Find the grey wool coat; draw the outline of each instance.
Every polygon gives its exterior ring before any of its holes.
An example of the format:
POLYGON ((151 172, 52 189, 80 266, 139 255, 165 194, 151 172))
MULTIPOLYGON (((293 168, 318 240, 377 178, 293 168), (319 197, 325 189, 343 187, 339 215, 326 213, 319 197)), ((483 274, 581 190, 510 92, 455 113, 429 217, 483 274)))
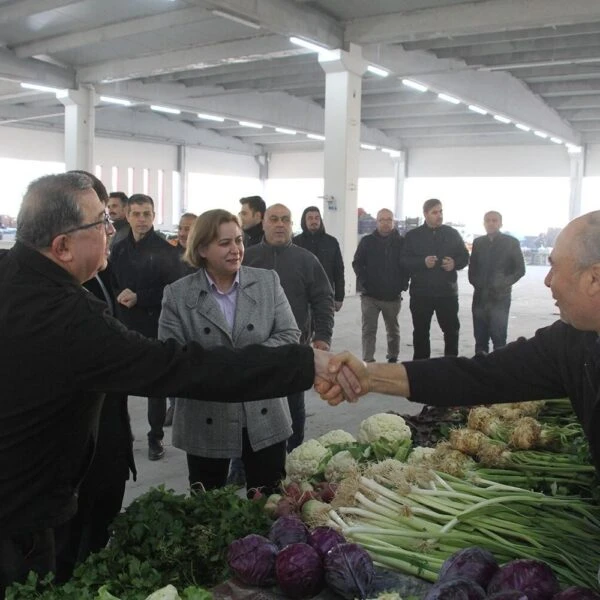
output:
MULTIPOLYGON (((210 290, 204 268, 165 287, 159 321, 158 337, 162 340, 173 338, 182 343, 193 340, 207 347, 222 345, 239 348, 252 344, 275 346, 298 342, 300 333, 276 271, 242 266, 239 275, 239 286, 233 328, 231 332, 221 309, 210 290)), ((245 403, 220 403, 213 401, 178 398, 175 404, 172 439, 174 445, 190 454, 210 458, 229 458, 241 456, 244 413, 251 447, 256 451, 287 439, 292 433, 290 414, 286 398, 268 399, 245 403)))

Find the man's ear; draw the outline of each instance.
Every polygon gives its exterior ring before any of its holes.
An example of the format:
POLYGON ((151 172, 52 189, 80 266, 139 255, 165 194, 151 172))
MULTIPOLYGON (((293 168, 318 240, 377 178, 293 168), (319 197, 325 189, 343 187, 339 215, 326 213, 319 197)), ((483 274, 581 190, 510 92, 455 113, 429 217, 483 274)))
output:
POLYGON ((50 248, 50 252, 57 262, 62 263, 70 263, 73 259, 73 254, 70 246, 70 239, 68 235, 60 235, 53 238, 50 248))
POLYGON ((589 268, 589 291, 590 295, 600 295, 600 263, 596 263, 589 268))

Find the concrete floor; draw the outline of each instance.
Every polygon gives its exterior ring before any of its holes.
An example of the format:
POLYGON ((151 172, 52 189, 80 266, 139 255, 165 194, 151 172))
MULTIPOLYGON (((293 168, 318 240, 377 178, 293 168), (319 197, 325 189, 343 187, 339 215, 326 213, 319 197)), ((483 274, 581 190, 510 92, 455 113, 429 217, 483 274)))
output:
MULTIPOLYGON (((146 437, 147 428, 145 398, 130 397, 129 406, 135 438, 134 451, 138 472, 138 482, 127 482, 125 505, 150 488, 163 484, 181 494, 187 491, 187 469, 185 453, 171 445, 171 428, 165 428, 165 456, 161 461, 152 462, 148 460, 146 437)), ((360 422, 369 415, 390 410, 411 414, 419 412, 421 406, 402 399, 373 394, 364 398, 357 404, 344 404, 334 408, 327 405, 311 390, 306 393, 306 408, 307 412, 306 439, 317 437, 328 430, 342 428, 356 435, 360 422)), ((544 266, 528 266, 526 275, 513 289, 513 297, 509 325, 509 340, 522 336, 530 337, 537 329, 554 322, 559 316, 549 291, 542 283, 549 268, 544 266)), ((341 311, 336 314, 332 351, 349 350, 361 356, 361 325, 360 300, 357 296, 347 298, 341 311)), ((463 270, 459 275, 461 335, 460 340, 460 354, 468 356, 472 355, 474 346, 470 304, 473 291, 463 270)), ((412 324, 407 302, 400 311, 401 346, 400 360, 412 359, 412 324)), ((440 329, 434 319, 432 326, 432 356, 440 356, 443 351, 443 343, 440 329)), ((386 349, 384 325, 380 318, 376 359, 385 360, 386 349)))

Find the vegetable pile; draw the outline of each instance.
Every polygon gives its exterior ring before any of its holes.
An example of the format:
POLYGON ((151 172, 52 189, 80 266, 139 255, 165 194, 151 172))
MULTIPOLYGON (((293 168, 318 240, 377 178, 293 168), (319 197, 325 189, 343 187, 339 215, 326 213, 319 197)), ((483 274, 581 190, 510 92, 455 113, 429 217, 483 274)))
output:
POLYGON ((346 542, 338 532, 328 527, 318 527, 310 531, 297 516, 284 516, 277 519, 270 529, 268 538, 254 535, 250 535, 232 542, 228 550, 228 562, 233 573, 242 582, 250 585, 267 586, 276 583, 281 591, 287 596, 294 599, 309 598, 317 594, 326 586, 347 600, 364 599, 369 595, 375 572, 373 563, 368 553, 358 545, 346 542))
POLYGON ((230 487, 189 495, 178 495, 161 487, 150 491, 135 500, 115 521, 113 526, 114 534, 108 547, 90 557, 76 568, 73 578, 63 585, 54 585, 51 574, 41 582, 33 573, 25 584, 14 584, 6 593, 7 600, 96 600, 99 588, 121 600, 145 600, 150 593, 169 584, 176 586, 184 600, 206 600, 206 596, 194 595, 200 587, 209 587, 228 578, 230 572, 226 560, 227 546, 235 539, 251 533, 266 534, 272 522, 264 511, 264 501, 249 501, 238 496, 235 489, 230 487))

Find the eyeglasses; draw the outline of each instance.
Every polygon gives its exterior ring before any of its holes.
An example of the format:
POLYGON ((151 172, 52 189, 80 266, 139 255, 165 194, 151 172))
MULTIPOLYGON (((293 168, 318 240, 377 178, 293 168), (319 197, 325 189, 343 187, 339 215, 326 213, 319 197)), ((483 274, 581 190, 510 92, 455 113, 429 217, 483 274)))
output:
POLYGON ((291 223, 291 217, 286 215, 284 216, 271 215, 268 220, 273 223, 276 223, 280 221, 285 224, 287 224, 291 223))
POLYGON ((75 232, 81 230, 85 230, 103 224, 107 234, 111 233, 113 229, 113 223, 108 214, 109 213, 105 213, 102 219, 94 222, 69 229, 56 235, 64 235, 75 232))

